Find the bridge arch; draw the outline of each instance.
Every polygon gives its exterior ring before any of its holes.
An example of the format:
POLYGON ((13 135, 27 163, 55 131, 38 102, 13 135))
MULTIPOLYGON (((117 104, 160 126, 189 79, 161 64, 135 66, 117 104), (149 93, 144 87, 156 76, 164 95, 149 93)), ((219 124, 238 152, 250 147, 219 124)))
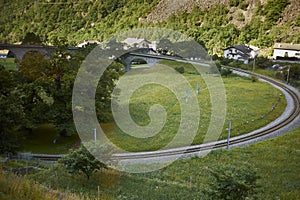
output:
POLYGON ((29 51, 37 51, 44 54, 54 54, 55 52, 55 51, 54 47, 47 47, 35 45, 16 45, 4 44, 0 44, 0 50, 9 50, 19 61, 23 59, 24 55, 29 51))
MULTIPOLYGON (((18 60, 22 60, 26 52, 31 51, 37 51, 46 55, 49 55, 49 57, 54 54, 55 54, 56 50, 56 48, 55 46, 51 46, 33 45, 24 45, 6 44, 0 44, 0 50, 5 49, 6 49, 12 52, 18 60)), ((73 53, 74 52, 79 49, 76 47, 68 47, 67 52, 73 53)))

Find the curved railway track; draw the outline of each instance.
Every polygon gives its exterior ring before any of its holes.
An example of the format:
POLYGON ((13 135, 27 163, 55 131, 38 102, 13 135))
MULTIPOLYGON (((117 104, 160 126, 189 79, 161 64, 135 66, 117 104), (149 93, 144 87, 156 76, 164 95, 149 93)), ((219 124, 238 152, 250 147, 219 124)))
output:
MULTIPOLYGON (((294 88, 290 87, 283 83, 277 81, 265 76, 258 74, 235 68, 224 66, 238 72, 244 73, 250 75, 254 75, 267 82, 276 86, 280 88, 284 91, 286 96, 288 95, 292 102, 292 108, 289 113, 285 116, 275 123, 271 122, 272 125, 266 126, 260 129, 247 134, 231 138, 230 142, 230 146, 237 146, 245 143, 251 141, 261 141, 260 137, 261 138, 266 136, 271 135, 275 132, 287 126, 292 124, 300 115, 300 99, 299 94, 294 88)), ((113 154, 113 160, 133 160, 144 159, 159 158, 173 156, 182 155, 182 156, 194 154, 198 154, 202 152, 213 150, 213 149, 224 148, 227 146, 227 139, 219 141, 197 145, 179 148, 164 150, 148 152, 141 152, 121 154, 113 154)), ((38 154, 34 154, 33 157, 38 158, 44 160, 57 160, 65 155, 56 155, 38 154)))
MULTIPOLYGON (((293 103, 293 107, 290 113, 281 120, 275 124, 266 128, 258 129, 261 131, 254 131, 250 133, 235 137, 230 139, 230 145, 236 145, 255 140, 273 133, 292 123, 300 114, 300 100, 298 92, 292 88, 283 83, 277 81, 265 76, 258 74, 239 69, 223 66, 238 72, 241 72, 250 75, 254 75, 261 79, 274 85, 280 88, 288 94, 291 98, 293 103)), ((176 148, 167 150, 156 151, 150 152, 132 153, 124 154, 116 154, 115 157, 116 160, 123 160, 140 159, 162 157, 198 153, 203 151, 207 151, 220 148, 223 148, 227 146, 227 140, 223 140, 215 142, 209 143, 180 148, 176 148)))

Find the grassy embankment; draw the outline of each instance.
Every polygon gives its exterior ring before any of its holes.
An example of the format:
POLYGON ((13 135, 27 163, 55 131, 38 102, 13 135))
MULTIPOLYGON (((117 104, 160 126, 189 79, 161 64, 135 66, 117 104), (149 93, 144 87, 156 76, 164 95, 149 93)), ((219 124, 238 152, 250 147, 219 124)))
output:
POLYGON ((179 160, 175 162, 166 168, 155 172, 143 174, 130 174, 108 170, 96 173, 88 181, 84 175, 73 176, 68 174, 62 166, 54 166, 49 169, 41 170, 35 174, 28 175, 30 181, 25 177, 22 178, 0 173, 0 194, 2 199, 10 199, 6 197, 13 195, 11 191, 17 191, 21 194, 25 194, 32 199, 39 199, 40 190, 41 184, 55 190, 58 188, 60 192, 73 193, 94 199, 98 196, 97 187, 99 184, 101 199, 184 199, 201 198, 208 188, 207 183, 210 179, 209 174, 209 169, 219 166, 231 165, 238 167, 246 163, 250 163, 255 168, 260 178, 258 181, 259 186, 258 195, 259 199, 278 199, 287 200, 300 198, 299 185, 300 185, 299 170, 300 157, 299 153, 300 139, 299 140, 300 126, 294 130, 283 136, 246 147, 230 150, 219 150, 212 152, 205 157, 201 158, 191 158, 179 160), (192 177, 192 188, 191 185, 190 177, 192 177), (33 181, 40 182, 34 185, 33 181))

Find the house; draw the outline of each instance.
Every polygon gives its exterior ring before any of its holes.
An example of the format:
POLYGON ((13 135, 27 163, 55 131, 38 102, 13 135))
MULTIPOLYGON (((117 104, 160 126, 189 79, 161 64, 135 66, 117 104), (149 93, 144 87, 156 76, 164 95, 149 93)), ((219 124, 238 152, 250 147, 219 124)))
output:
POLYGON ((273 59, 285 58, 286 59, 292 58, 295 59, 295 58, 300 59, 300 44, 286 43, 275 43, 273 49, 273 59))
POLYGON ((240 60, 244 62, 246 64, 248 63, 250 59, 255 57, 259 55, 259 53, 260 49, 257 47, 249 45, 241 44, 240 45, 232 46, 225 49, 224 50, 224 58, 232 59, 236 60, 240 60))
POLYGON ((9 50, 0 50, 0 58, 7 58, 9 53, 9 50))
POLYGON ((101 43, 99 41, 95 40, 89 40, 87 41, 83 40, 85 41, 81 43, 76 46, 81 48, 87 46, 85 45, 94 44, 100 45, 101 43))
POLYGON ((121 42, 123 45, 125 50, 135 47, 136 48, 150 48, 154 50, 155 51, 156 51, 157 45, 158 44, 154 41, 155 42, 150 42, 144 39, 132 38, 128 38, 121 42))

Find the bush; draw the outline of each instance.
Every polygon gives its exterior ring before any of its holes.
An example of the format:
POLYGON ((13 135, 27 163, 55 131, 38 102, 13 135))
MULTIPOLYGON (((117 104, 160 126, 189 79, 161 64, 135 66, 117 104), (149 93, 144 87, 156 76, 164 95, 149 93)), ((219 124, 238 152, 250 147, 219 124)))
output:
POLYGON ((249 4, 245 2, 241 2, 239 5, 239 8, 243 10, 247 10, 249 4))
POLYGON ((258 77, 254 75, 251 75, 251 81, 253 82, 257 82, 258 81, 258 77))
POLYGON ((175 67, 175 70, 180 73, 183 74, 185 71, 184 67, 180 66, 181 67, 175 67))
POLYGON ((230 0, 230 6, 233 7, 237 7, 239 4, 240 3, 239 0, 230 0))
POLYGON ((268 0, 263 9, 262 12, 266 17, 267 21, 273 23, 277 22, 281 15, 281 14, 289 3, 290 3, 289 0, 268 0))
POLYGON ((240 21, 244 21, 245 20, 245 16, 244 16, 243 12, 239 11, 237 15, 237 20, 240 21))
POLYGON ((226 199, 235 200, 245 199, 253 196, 256 192, 258 186, 256 182, 259 177, 256 172, 255 168, 248 164, 241 163, 243 164, 228 165, 224 166, 219 166, 214 169, 210 170, 211 177, 212 175, 210 183, 209 181, 210 189, 208 193, 210 197, 214 197, 211 199, 226 199))
POLYGON ((222 76, 228 77, 232 72, 232 70, 226 68, 222 68, 220 72, 222 76))
POLYGON ((296 26, 300 27, 300 15, 298 15, 296 19, 295 24, 296 26))
POLYGON ((89 181, 90 177, 93 173, 101 168, 106 168, 106 165, 97 160, 86 148, 82 145, 79 149, 71 151, 68 155, 60 159, 59 162, 60 163, 64 164, 68 172, 72 174, 77 174, 81 173, 85 174, 89 181))

